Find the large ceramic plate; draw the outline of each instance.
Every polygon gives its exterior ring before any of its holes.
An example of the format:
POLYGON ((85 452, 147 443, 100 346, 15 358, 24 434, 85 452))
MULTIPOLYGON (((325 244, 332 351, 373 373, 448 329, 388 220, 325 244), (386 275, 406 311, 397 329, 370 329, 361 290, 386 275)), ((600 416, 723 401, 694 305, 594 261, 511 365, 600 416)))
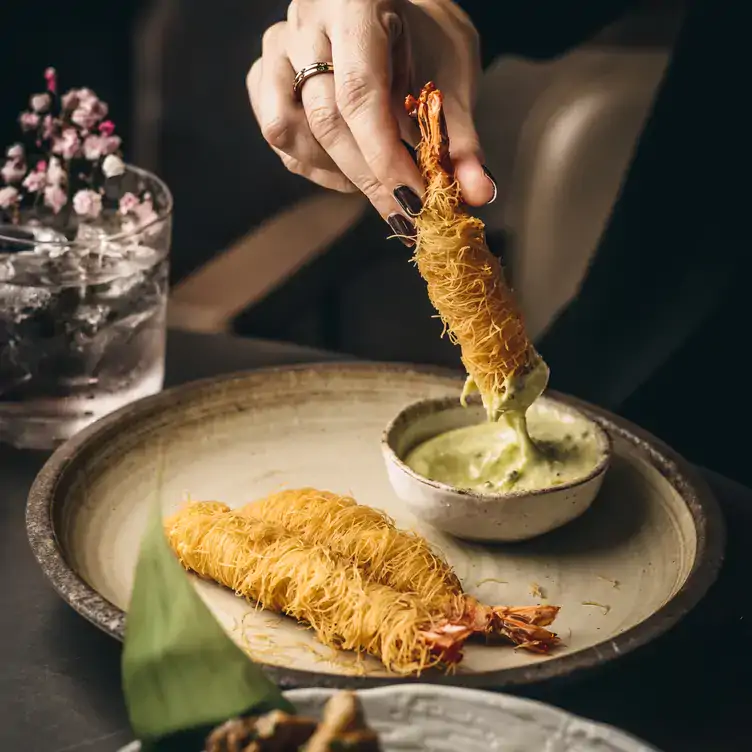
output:
MULTIPOLYGON (((378 734, 384 752, 544 752, 658 752, 651 747, 612 727, 591 722, 545 704, 512 696, 459 688, 412 685, 365 690, 358 693, 369 724, 378 734)), ((301 714, 319 718, 323 707, 333 690, 317 689, 299 689, 286 694, 301 714)), ((120 752, 139 752, 141 746, 134 742, 120 752)))
MULTIPOLYGON (((459 394, 461 383, 453 376, 413 368, 363 364, 289 368, 254 372, 191 384, 142 401, 100 421, 54 453, 31 490, 27 519, 30 542, 44 570, 60 593, 78 612, 114 636, 121 639, 141 534, 149 507, 158 499, 167 513, 187 499, 219 499, 236 506, 285 486, 313 486, 354 495, 360 502, 386 510, 403 527, 415 527, 445 553, 469 592, 490 603, 524 605, 538 603, 537 587, 548 602, 563 606, 555 627, 566 645, 544 658, 504 646, 470 645, 457 675, 424 674, 422 681, 498 687, 541 680, 601 664, 661 634, 700 599, 716 575, 722 552, 723 526, 713 497, 696 474, 667 448, 613 417, 589 410, 612 437, 615 455, 599 498, 584 516, 565 527, 529 543, 495 547, 466 544, 421 526, 408 514, 389 486, 380 450, 380 438, 385 425, 406 404, 419 398, 459 394)), ((196 587, 229 633, 284 686, 358 686, 393 681, 378 662, 322 648, 308 631, 287 618, 257 610, 225 589, 197 580, 196 587)))

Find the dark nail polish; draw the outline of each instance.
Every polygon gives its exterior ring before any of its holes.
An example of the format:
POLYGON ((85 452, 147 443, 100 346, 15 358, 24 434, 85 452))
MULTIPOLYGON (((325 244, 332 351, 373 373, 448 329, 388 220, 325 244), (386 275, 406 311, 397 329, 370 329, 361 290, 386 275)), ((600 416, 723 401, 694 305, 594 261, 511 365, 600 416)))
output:
POLYGON ((419 196, 409 187, 405 185, 400 185, 393 192, 395 199, 400 206, 408 215, 416 216, 422 211, 422 202, 419 196))
POLYGON ((491 199, 486 204, 493 204, 497 198, 498 194, 498 189, 496 181, 490 171, 487 167, 483 166, 484 173, 488 179, 491 183, 493 188, 493 195, 491 199))
POLYGON ((413 247, 415 244, 416 230, 414 225, 409 219, 398 213, 393 213, 387 218, 387 222, 393 231, 395 236, 399 238, 407 247, 413 247))
POLYGON ((415 162, 417 158, 416 149, 413 145, 402 139, 402 143, 405 147, 409 153, 413 161, 415 162))

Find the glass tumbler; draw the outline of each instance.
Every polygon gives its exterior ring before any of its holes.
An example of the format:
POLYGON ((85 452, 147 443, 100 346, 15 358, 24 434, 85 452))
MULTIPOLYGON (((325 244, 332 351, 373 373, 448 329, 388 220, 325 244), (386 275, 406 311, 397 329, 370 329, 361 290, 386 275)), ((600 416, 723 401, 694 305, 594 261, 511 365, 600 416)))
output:
POLYGON ((64 216, 36 211, 19 217, 13 224, 0 224, 0 440, 22 448, 51 449, 100 417, 132 401, 160 391, 164 375, 169 254, 171 238, 172 195, 166 185, 153 174, 128 165, 120 179, 107 182, 108 204, 117 207, 103 210, 95 219, 82 219, 71 211, 64 216), (138 218, 122 211, 122 196, 147 196, 150 210, 138 218))

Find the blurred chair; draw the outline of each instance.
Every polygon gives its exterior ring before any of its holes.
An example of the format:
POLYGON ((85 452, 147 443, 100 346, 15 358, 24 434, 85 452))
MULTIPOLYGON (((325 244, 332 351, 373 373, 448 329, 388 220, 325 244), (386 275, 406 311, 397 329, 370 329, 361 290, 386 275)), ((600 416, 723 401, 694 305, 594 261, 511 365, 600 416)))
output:
MULTIPOLYGON (((139 41, 139 142, 144 164, 162 174, 176 191, 176 278, 170 305, 170 322, 175 327, 204 331, 233 330, 329 346, 364 357, 456 364, 457 351, 439 338, 440 326, 432 317, 419 276, 408 262, 409 254, 398 242, 384 240, 388 230, 361 198, 318 190, 287 174, 257 133, 246 100, 242 77, 256 53, 249 43, 287 6, 275 0, 253 3, 254 11, 227 0, 217 0, 209 6, 184 6, 177 14, 177 0, 157 0, 143 20, 139 41)), ((505 58, 487 72, 479 98, 478 121, 489 164, 501 187, 501 200, 482 212, 492 239, 505 235, 504 258, 533 335, 539 334, 576 293, 609 212, 637 137, 664 69, 679 16, 675 2, 658 3, 619 22, 592 41, 562 58, 543 64, 505 58)))
POLYGON ((541 69, 515 60, 490 73, 484 87, 489 99, 478 111, 483 142, 513 152, 500 166, 499 182, 506 186, 506 198, 486 216, 489 228, 503 227, 509 235, 507 262, 531 335, 536 338, 576 294, 615 201, 636 140, 668 60, 667 50, 581 49, 541 69), (505 101, 515 101, 511 89, 527 85, 524 97, 538 90, 529 108, 512 110, 521 121, 514 138, 494 138, 495 124, 503 121, 508 110, 505 101))
POLYGON ((229 248, 219 252, 197 271, 179 282, 173 289, 169 305, 168 322, 171 327, 200 332, 218 332, 230 330, 235 318, 248 308, 258 304, 273 290, 278 288, 305 264, 312 263, 319 255, 324 253, 363 216, 369 204, 362 195, 322 192, 303 199, 263 222, 229 248))

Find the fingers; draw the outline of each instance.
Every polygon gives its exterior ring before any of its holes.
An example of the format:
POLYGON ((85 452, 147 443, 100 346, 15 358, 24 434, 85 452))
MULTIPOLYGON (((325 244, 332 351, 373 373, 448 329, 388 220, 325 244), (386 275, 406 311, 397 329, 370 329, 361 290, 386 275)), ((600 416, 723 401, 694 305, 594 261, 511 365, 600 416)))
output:
MULTIPOLYGON (((325 151, 342 174, 367 197, 382 217, 389 223, 394 233, 409 244, 415 233, 414 227, 408 217, 400 214, 393 194, 375 177, 339 110, 336 101, 334 76, 330 74, 320 74, 307 79, 301 90, 301 99, 310 132, 316 141, 325 151)), ((322 31, 312 32, 306 27, 288 39, 288 54, 293 67, 299 69, 313 62, 332 60, 332 50, 328 39, 322 31)))
POLYGON ((393 110, 392 79, 392 54, 396 35, 401 34, 401 26, 395 14, 379 15, 379 3, 361 5, 361 13, 337 17, 327 27, 335 63, 334 78, 336 103, 340 113, 375 180, 391 193, 401 186, 406 186, 417 196, 422 195, 424 186, 419 171, 402 142, 400 127, 393 110))
POLYGON ((446 49, 435 73, 435 81, 444 92, 444 106, 452 159, 465 201, 472 206, 480 206, 493 201, 496 196, 496 186, 483 166, 483 157, 472 115, 476 90, 475 84, 480 67, 478 34, 469 19, 457 4, 448 0, 431 0, 431 2, 412 2, 405 6, 406 21, 409 25, 414 42, 418 48, 430 48, 433 39, 442 39, 446 49))
POLYGON ((252 105, 264 137, 272 147, 281 151, 292 150, 299 135, 300 126, 302 119, 296 109, 292 94, 292 85, 294 78, 294 72, 284 53, 286 24, 278 23, 269 28, 264 34, 262 42, 262 58, 254 64, 249 75, 257 87, 257 91, 251 97, 252 105))
MULTIPOLYGON (((419 213, 424 186, 420 173, 402 138, 414 144, 415 129, 405 116, 399 91, 411 89, 413 66, 411 38, 401 16, 393 11, 389 2, 354 2, 325 4, 314 0, 292 0, 286 22, 272 26, 264 36, 262 58, 254 64, 248 76, 249 97, 265 138, 289 170, 332 189, 363 191, 396 234, 409 242, 415 231, 410 216, 419 213), (317 73, 303 82, 300 99, 292 91, 296 71, 318 61, 333 61, 334 73, 317 73)), ((446 92, 446 112, 453 158, 466 202, 477 206, 493 200, 496 190, 484 167, 469 105, 463 99, 472 99, 465 86, 453 100, 451 86, 446 92)))
POLYGON ((444 105, 452 161, 455 167, 455 174, 461 188, 464 200, 471 206, 482 206, 493 202, 497 196, 497 185, 483 163, 483 156, 472 116, 468 106, 449 96, 445 98, 444 105))
POLYGON ((295 73, 286 51, 287 24, 279 23, 269 28, 263 38, 262 57, 253 64, 247 78, 247 85, 253 110, 265 139, 280 158, 287 169, 327 188, 344 192, 351 192, 357 189, 341 172, 326 152, 311 134, 305 114, 293 94, 293 84, 295 73))
MULTIPOLYGON (((365 194, 385 219, 394 210, 394 202, 392 197, 376 179, 363 158, 359 148, 337 108, 335 96, 334 80, 332 74, 320 74, 307 80, 301 90, 301 97, 310 132, 315 140, 348 179, 365 194)), ((298 69, 311 62, 330 60, 332 55, 329 41, 322 32, 312 34, 306 31, 295 35, 294 44, 290 43, 288 53, 293 66, 298 69)))

